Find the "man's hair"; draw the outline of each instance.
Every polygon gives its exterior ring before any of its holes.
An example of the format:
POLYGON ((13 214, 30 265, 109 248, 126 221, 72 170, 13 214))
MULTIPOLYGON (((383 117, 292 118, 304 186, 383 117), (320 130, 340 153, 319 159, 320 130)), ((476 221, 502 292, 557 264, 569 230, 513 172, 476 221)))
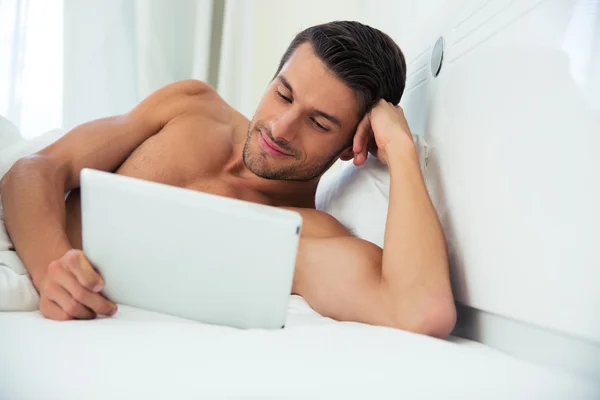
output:
POLYGON ((315 55, 321 59, 330 71, 355 91, 359 101, 359 117, 361 117, 373 107, 379 99, 383 99, 395 105, 399 103, 405 87, 406 73, 406 64, 404 56, 398 45, 387 35, 379 30, 355 21, 335 21, 328 23, 309 27, 296 35, 284 54, 279 64, 276 77, 297 47, 304 43, 310 42, 315 55))

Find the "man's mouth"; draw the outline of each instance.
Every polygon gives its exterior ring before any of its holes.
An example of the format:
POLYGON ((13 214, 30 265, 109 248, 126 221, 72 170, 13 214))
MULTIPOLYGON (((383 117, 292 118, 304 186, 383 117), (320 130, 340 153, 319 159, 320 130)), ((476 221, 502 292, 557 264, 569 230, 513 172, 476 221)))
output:
POLYGON ((292 156, 288 153, 279 148, 280 147, 276 145, 259 129, 259 141, 262 148, 269 154, 273 156, 292 156))

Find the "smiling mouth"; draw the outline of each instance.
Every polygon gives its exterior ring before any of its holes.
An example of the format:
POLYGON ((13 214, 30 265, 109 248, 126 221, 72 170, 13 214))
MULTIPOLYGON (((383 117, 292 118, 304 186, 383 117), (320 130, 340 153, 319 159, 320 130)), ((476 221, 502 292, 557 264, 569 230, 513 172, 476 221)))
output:
POLYGON ((269 139, 260 129, 259 132, 259 141, 261 146, 265 151, 271 155, 276 156, 292 156, 291 154, 287 153, 282 150, 269 140, 269 139))

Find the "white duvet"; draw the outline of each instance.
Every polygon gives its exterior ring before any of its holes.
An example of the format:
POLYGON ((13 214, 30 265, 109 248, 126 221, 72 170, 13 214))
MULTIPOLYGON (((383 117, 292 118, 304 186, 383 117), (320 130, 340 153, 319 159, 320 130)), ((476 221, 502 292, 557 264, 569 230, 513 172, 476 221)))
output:
POLYGON ((460 399, 600 399, 600 388, 582 378, 551 370, 508 356, 479 344, 462 340, 444 341, 393 329, 354 323, 341 323, 319 316, 299 296, 291 296, 286 329, 272 331, 235 329, 208 325, 122 306, 114 317, 87 321, 57 322, 43 319, 39 312, 0 312, 0 399, 193 399, 250 395, 273 398, 460 399))

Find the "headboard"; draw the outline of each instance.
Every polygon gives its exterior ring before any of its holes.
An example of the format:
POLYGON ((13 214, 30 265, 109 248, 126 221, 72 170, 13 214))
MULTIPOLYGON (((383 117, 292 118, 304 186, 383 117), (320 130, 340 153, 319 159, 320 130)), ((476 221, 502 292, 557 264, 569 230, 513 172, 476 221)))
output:
POLYGON ((600 2, 568 0, 473 0, 437 19, 444 22, 432 28, 436 38, 408 61, 408 79, 402 103, 412 131, 424 137, 429 147, 425 178, 446 234, 451 262, 453 289, 459 308, 459 321, 455 334, 478 340, 514 354, 600 379, 600 162, 600 2))

